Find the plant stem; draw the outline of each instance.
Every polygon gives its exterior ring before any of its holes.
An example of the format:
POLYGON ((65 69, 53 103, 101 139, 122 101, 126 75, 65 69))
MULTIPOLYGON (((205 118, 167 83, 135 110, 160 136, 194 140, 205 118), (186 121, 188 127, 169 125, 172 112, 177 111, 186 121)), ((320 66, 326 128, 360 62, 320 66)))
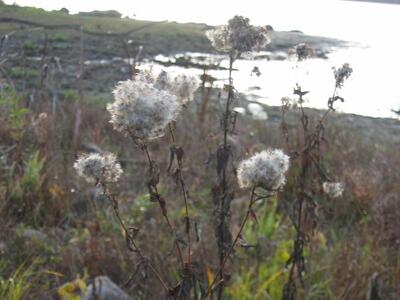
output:
MULTIPOLYGON (((244 219, 243 219, 239 230, 234 240, 226 254, 223 258, 219 270, 215 276, 212 282, 209 286, 206 292, 205 298, 207 298, 213 289, 213 287, 215 284, 218 277, 221 277, 221 280, 223 280, 223 270, 228 259, 237 243, 246 224, 250 216, 252 207, 255 202, 254 200, 255 192, 255 187, 253 187, 251 192, 251 196, 250 199, 244 219)), ((219 286, 221 285, 220 283, 219 286)))
POLYGON ((157 279, 163 287, 168 295, 170 294, 170 290, 167 285, 162 278, 160 274, 149 260, 148 258, 144 256, 140 249, 137 245, 134 239, 129 232, 129 231, 121 217, 120 214, 117 200, 109 193, 107 191, 106 185, 103 184, 103 194, 106 196, 110 203, 113 209, 115 215, 118 220, 121 227, 124 231, 127 240, 133 248, 133 249, 139 256, 142 260, 146 262, 147 266, 149 266, 150 269, 153 274, 157 279))
MULTIPOLYGON (((182 161, 180 157, 177 157, 178 167, 177 172, 178 170, 178 178, 182 193, 184 201, 185 209, 185 224, 186 228, 185 230, 187 235, 188 247, 188 264, 190 267, 191 261, 191 247, 190 226, 190 222, 188 205, 187 192, 185 183, 182 174, 182 161)), ((176 142, 172 126, 169 123, 169 129, 174 149, 176 149, 176 142)))
MULTIPOLYGON (((229 78, 228 95, 226 103, 225 110, 223 126, 223 151, 224 159, 229 156, 226 154, 229 152, 228 145, 228 141, 227 141, 229 129, 230 107, 233 96, 233 83, 232 74, 234 58, 232 53, 229 57, 229 78)), ((222 170, 222 177, 220 182, 220 186, 222 190, 222 194, 220 204, 219 227, 217 228, 222 232, 225 221, 225 217, 226 213, 224 210, 227 191, 227 171, 228 159, 225 160, 222 170)), ((225 255, 223 247, 220 247, 219 252, 220 271, 219 274, 221 281, 223 278, 224 259, 225 255)), ((222 283, 218 290, 218 300, 222 299, 222 295, 224 287, 222 283)))
MULTIPOLYGON (((181 249, 178 241, 175 234, 175 230, 168 216, 167 212, 165 208, 165 204, 163 204, 159 193, 157 187, 158 186, 154 186, 154 190, 157 195, 158 195, 157 199, 164 218, 174 239, 174 241, 179 259, 181 263, 183 270, 185 266, 183 257, 181 249)), ((142 150, 146 155, 150 171, 152 173, 154 169, 154 165, 147 147, 145 144, 140 147, 142 150)))

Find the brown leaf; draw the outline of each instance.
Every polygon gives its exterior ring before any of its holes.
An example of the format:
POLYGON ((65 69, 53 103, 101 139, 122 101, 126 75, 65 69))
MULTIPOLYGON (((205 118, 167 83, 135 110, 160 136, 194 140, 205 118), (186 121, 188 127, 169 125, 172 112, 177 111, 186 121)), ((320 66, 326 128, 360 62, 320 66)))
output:
POLYGON ((178 161, 182 161, 184 155, 184 151, 182 147, 179 146, 175 148, 175 150, 178 161))

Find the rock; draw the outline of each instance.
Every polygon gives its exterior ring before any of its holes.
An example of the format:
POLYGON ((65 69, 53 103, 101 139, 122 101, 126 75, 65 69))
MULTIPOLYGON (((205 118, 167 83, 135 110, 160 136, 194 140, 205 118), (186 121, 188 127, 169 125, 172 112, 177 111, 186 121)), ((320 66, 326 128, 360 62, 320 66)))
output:
POLYGON ((32 241, 46 242, 47 238, 48 238, 46 234, 38 230, 32 229, 24 229, 22 235, 22 236, 25 240, 32 241))
POLYGON ((93 300, 97 299, 102 300, 129 300, 133 299, 129 296, 121 289, 106 276, 100 276, 95 278, 95 293, 96 297, 93 296, 93 284, 90 284, 84 295, 82 296, 82 300, 93 300))

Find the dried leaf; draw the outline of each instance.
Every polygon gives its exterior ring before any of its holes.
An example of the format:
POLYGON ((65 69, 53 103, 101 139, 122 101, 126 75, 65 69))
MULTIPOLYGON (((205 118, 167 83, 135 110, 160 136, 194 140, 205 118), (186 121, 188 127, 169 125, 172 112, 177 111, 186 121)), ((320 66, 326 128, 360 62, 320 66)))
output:
POLYGON ((176 147, 175 150, 176 155, 179 162, 181 162, 183 158, 184 154, 184 151, 182 147, 176 147))
POLYGON ((175 146, 171 146, 170 149, 170 157, 169 164, 167 170, 168 174, 170 172, 175 156, 175 146))

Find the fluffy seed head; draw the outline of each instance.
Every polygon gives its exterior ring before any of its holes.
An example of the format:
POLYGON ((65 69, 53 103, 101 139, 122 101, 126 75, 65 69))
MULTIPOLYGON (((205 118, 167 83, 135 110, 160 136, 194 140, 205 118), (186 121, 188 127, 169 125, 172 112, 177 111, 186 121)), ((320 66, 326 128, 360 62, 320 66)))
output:
POLYGON ((180 100, 182 104, 186 104, 188 102, 192 101, 194 98, 194 94, 197 89, 199 85, 197 78, 190 76, 183 75, 179 75, 174 78, 172 85, 171 92, 180 100))
POLYGON ((284 185, 286 181, 285 174, 289 167, 289 157, 283 153, 283 151, 279 149, 269 149, 255 154, 248 159, 242 161, 239 165, 237 172, 238 181, 241 188, 254 187, 261 187, 270 191, 276 191, 284 185))
POLYGON ((166 91, 176 96, 179 101, 183 104, 186 104, 194 99, 194 94, 200 84, 198 79, 196 77, 183 74, 178 75, 174 77, 170 76, 170 74, 163 70, 156 76, 151 70, 144 70, 138 74, 138 79, 154 85, 155 88, 166 91))
POLYGON ((259 51, 267 45, 270 41, 267 35, 267 29, 263 27, 258 27, 250 25, 249 19, 241 16, 235 16, 229 20, 227 25, 219 26, 212 30, 207 31, 206 35, 217 50, 227 52, 234 50, 240 53, 255 51, 259 51))
POLYGON ((334 66, 333 69, 336 83, 336 87, 339 88, 343 87, 344 81, 345 79, 349 78, 353 71, 353 70, 348 63, 344 63, 343 66, 337 69, 334 66))
POLYGON ((74 164, 74 167, 78 174, 80 176, 84 178, 89 182, 100 182, 102 183, 113 182, 117 182, 123 172, 121 166, 116 160, 116 156, 111 153, 102 154, 96 153, 91 154, 84 154, 80 156, 74 164))
POLYGON ((343 193, 344 189, 343 184, 339 182, 324 182, 323 185, 323 189, 324 193, 328 195, 329 197, 334 198, 340 197, 343 193))
POLYGON ((165 127, 173 120, 177 117, 181 106, 176 96, 165 90, 161 90, 157 88, 151 83, 141 80, 128 80, 119 83, 113 92, 115 101, 107 106, 107 108, 111 115, 110 123, 112 123, 115 130, 126 133, 128 133, 138 140, 151 140, 163 135, 165 127))

